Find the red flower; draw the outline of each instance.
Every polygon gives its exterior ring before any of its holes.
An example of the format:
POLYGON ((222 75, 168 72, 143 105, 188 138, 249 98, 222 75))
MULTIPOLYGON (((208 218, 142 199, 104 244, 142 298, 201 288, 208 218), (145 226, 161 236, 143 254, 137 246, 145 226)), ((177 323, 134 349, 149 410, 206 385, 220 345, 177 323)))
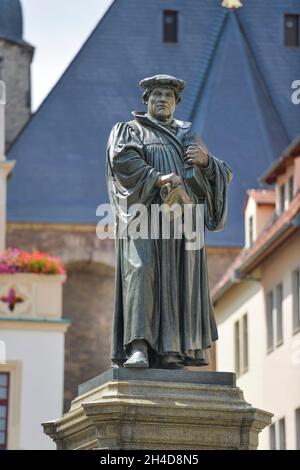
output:
POLYGON ((52 256, 44 252, 40 252, 36 250, 31 253, 14 248, 10 248, 0 253, 0 273, 7 273, 28 272, 48 274, 63 274, 66 272, 62 261, 58 257, 52 256))

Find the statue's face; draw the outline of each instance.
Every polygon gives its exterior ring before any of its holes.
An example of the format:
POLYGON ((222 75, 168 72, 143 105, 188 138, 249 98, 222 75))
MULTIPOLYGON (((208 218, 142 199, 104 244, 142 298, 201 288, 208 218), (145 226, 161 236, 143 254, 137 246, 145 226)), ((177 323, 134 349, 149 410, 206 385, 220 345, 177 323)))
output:
POLYGON ((148 102, 148 113, 153 117, 158 120, 163 121, 168 121, 173 116, 176 106, 176 99, 174 91, 172 88, 160 87, 155 87, 152 91, 149 97, 148 102))

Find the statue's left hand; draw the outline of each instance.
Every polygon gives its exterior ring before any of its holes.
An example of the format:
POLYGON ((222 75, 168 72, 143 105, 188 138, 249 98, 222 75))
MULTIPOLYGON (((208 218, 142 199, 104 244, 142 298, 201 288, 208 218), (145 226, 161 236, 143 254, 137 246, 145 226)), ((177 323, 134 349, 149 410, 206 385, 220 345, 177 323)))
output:
POLYGON ((203 167, 207 166, 209 162, 208 159, 208 152, 207 148, 203 145, 196 143, 190 144, 187 148, 184 159, 186 163, 191 164, 195 164, 203 167))

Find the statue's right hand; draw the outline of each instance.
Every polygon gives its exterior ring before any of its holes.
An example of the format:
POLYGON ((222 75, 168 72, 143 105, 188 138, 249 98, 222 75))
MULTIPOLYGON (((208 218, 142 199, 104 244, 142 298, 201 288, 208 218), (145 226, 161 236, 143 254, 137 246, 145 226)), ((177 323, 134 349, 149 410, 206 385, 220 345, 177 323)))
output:
POLYGON ((182 182, 181 178, 176 174, 175 173, 171 173, 171 174, 164 175, 159 178, 158 183, 157 182, 158 187, 162 187, 164 185, 168 183, 171 183, 172 188, 174 188, 181 184, 182 182))

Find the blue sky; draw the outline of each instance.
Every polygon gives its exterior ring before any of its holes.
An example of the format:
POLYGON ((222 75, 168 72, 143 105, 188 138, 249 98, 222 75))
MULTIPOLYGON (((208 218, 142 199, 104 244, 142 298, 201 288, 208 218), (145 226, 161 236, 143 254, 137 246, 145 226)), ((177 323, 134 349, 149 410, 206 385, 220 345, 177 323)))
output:
POLYGON ((36 47, 32 68, 32 108, 34 112, 57 81, 99 21, 113 0, 21 0, 23 9, 24 29, 24 39, 36 47))

